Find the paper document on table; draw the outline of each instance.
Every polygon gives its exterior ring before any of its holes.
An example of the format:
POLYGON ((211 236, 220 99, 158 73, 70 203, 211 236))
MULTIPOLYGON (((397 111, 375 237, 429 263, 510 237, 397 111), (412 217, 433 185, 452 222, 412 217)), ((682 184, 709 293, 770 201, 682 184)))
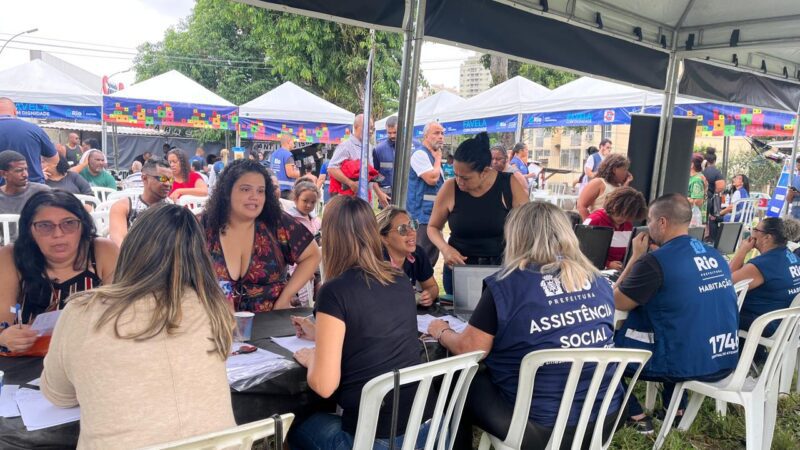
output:
POLYGON ((446 321, 453 330, 459 333, 463 332, 466 327, 467 323, 453 316, 448 315, 439 317, 435 317, 428 314, 423 315, 418 315, 417 318, 418 331, 421 333, 426 334, 431 322, 438 319, 446 321))
POLYGON ((25 383, 25 384, 33 386, 40 386, 40 378, 36 378, 36 379, 29 381, 31 382, 25 383))
POLYGON ((8 418, 17 417, 21 414, 18 409, 15 397, 19 387, 18 385, 3 385, 0 394, 0 417, 8 418))
MULTIPOLYGON (((283 373, 292 367, 296 367, 296 363, 279 355, 259 348, 254 352, 235 355, 229 357, 226 362, 226 369, 229 385, 237 391, 241 391, 263 382, 283 373)), ((234 343, 232 351, 237 351, 242 346, 248 344, 238 343, 234 343)))
POLYGON ((18 390, 15 397, 17 405, 21 414, 23 422, 28 431, 33 431, 80 420, 80 411, 79 407, 65 408, 61 408, 54 405, 48 400, 44 396, 40 391, 22 388, 18 390))
POLYGON ((31 327, 32 330, 37 331, 39 336, 47 336, 51 335, 55 327, 62 310, 57 310, 37 315, 31 327))
POLYGON ((287 337, 271 337, 271 340, 280 346, 288 350, 293 353, 301 349, 306 348, 315 348, 315 342, 308 340, 299 338, 295 336, 289 336, 287 337))

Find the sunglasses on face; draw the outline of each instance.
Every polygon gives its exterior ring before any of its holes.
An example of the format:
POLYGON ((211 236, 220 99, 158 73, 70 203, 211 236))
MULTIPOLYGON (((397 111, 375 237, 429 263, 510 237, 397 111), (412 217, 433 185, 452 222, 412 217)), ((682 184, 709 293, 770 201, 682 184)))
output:
POLYGON ((173 182, 173 178, 168 176, 162 175, 151 175, 147 174, 145 175, 149 177, 160 182, 161 183, 171 183, 173 182))
POLYGON ((32 223, 33 229, 38 233, 45 236, 49 236, 53 234, 58 227, 63 234, 72 234, 76 232, 80 229, 82 222, 78 219, 68 219, 56 224, 49 221, 41 221, 32 223))
POLYGON ((419 228, 419 222, 416 220, 412 220, 408 223, 397 226, 396 230, 401 236, 405 236, 411 231, 417 231, 419 228))

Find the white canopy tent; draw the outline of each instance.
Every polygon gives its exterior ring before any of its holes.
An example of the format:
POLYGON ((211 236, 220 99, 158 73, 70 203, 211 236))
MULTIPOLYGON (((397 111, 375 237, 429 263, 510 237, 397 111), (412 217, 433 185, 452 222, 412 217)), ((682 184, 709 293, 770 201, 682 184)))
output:
MULTIPOLYGON (((34 60, 0 72, 0 96, 9 98, 17 104, 48 105, 54 105, 68 107, 86 107, 99 108, 102 103, 102 97, 99 91, 95 92, 83 84, 49 64, 41 60, 34 60)), ((99 115, 93 118, 99 121, 99 115)), ((27 116, 20 111, 20 116, 27 116)))
MULTIPOLYGON (((421 100, 416 104, 414 126, 423 125, 434 120, 438 120, 441 113, 462 104, 468 100, 448 91, 441 91, 421 100)), ((376 130, 384 130, 386 121, 391 116, 388 116, 375 123, 376 130)))
POLYGON ((247 103, 240 105, 239 110, 240 117, 254 118, 272 120, 279 120, 339 124, 353 124, 354 114, 305 90, 292 82, 288 81, 247 103))
POLYGON ((518 115, 524 113, 523 107, 536 101, 551 93, 549 89, 525 78, 520 76, 516 76, 481 93, 468 99, 462 103, 451 107, 441 113, 439 118, 439 122, 450 122, 511 115, 518 115))
POLYGON ((204 87, 194 80, 175 70, 165 73, 140 82, 107 96, 116 99, 137 99, 153 101, 229 107, 237 106, 204 87))

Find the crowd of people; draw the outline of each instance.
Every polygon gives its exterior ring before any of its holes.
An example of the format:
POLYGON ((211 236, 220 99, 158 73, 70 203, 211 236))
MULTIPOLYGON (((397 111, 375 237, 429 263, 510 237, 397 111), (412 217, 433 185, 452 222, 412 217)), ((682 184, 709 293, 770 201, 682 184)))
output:
MULTIPOLYGON (((292 156, 293 138, 287 134, 271 158, 241 158, 216 167, 199 149, 191 159, 181 149, 165 148, 165 159, 143 154, 138 179, 141 195, 116 201, 109 212, 109 238, 99 237, 91 216, 67 186, 83 184, 65 181, 71 172, 90 183, 102 183, 105 156, 91 144, 82 153, 72 136, 63 156, 37 134, 25 146, 0 137, 0 169, 0 212, 13 208, 20 214, 17 241, 0 249, 0 282, 0 346, 6 355, 45 355, 41 392, 58 407, 81 406, 81 445, 88 447, 142 446, 234 426, 224 362, 231 352, 234 311, 264 312, 302 305, 301 298, 315 298, 315 317, 291 317, 298 337, 315 341, 316 348, 297 351, 294 359, 307 369, 308 386, 322 397, 334 397, 342 414, 322 412, 299 419, 290 436, 291 448, 352 448, 362 387, 375 376, 421 363, 416 314, 437 303, 440 290, 433 269, 442 253, 444 290, 451 293, 453 265, 500 265, 500 271, 485 279, 481 298, 464 331, 456 332, 446 321, 434 320, 426 331, 452 354, 484 350, 485 364, 470 387, 455 448, 472 448, 471 424, 504 437, 514 408, 521 359, 531 351, 554 348, 638 348, 653 352, 640 378, 663 383, 665 405, 677 381, 719 380, 729 375, 739 359, 738 329, 746 329, 757 316, 788 306, 800 289, 800 259, 786 245, 800 238, 800 225, 791 219, 770 218, 761 221, 728 262, 716 249, 688 235, 694 207, 706 206, 708 217, 723 217, 726 209, 709 207, 725 186, 704 171, 715 164, 691 165, 694 185, 685 193, 667 194, 650 203, 630 185, 629 160, 605 142, 587 160, 577 207, 582 221, 615 230, 605 266, 620 273, 613 285, 582 253, 569 214, 551 203, 529 202, 528 150, 524 145, 492 148, 486 132, 466 140, 443 161, 444 128, 435 121, 427 124, 411 155, 406 208, 390 205, 397 122, 389 121, 389 139, 373 152, 369 188, 380 211, 357 196, 361 133, 372 121, 358 115, 352 137, 337 147, 320 178, 305 177, 292 156), (30 326, 38 314, 63 309, 51 341, 45 343, 30 326), (200 216, 174 203, 183 195, 209 196, 200 216), (743 279, 753 279, 740 315, 733 284, 743 279), (329 177, 330 188, 321 221, 316 211, 329 177), (614 310, 631 311, 621 328, 615 331, 614 310), (633 224, 645 220, 649 231, 630 240, 633 224), (199 173, 205 170, 215 175, 207 183, 199 173), (734 337, 716 345, 718 335, 734 337), (752 249, 761 254, 747 261, 752 249)), ((565 388, 565 365, 549 365, 538 372, 523 448, 546 448, 565 388)), ((626 408, 629 425, 643 433, 653 433, 652 423, 633 395, 624 406, 622 386, 613 395, 608 417, 591 416, 611 435, 617 413, 626 408)), ((380 411, 374 448, 390 448, 392 405, 386 402, 380 411)), ((396 430, 404 430, 415 394, 413 386, 400 391, 396 430)), ((587 368, 572 404, 583 404, 592 368, 587 368)), ((580 407, 573 408, 566 435, 574 434, 580 407)), ((419 430, 418 446, 427 438, 429 410, 419 430)), ((747 197, 747 178, 737 174, 739 196, 747 197)), ((7 126, 17 119, 0 117, 0 130, 7 126)), ((394 445, 404 442, 400 431, 394 445)))

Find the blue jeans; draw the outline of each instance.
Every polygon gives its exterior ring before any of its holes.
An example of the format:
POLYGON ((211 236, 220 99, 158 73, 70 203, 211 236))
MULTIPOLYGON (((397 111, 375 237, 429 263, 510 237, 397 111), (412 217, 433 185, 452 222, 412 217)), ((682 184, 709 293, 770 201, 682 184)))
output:
MULTIPOLYGON (((352 450, 355 437, 342 429, 341 417, 333 414, 325 413, 317 413, 303 422, 291 432, 289 444, 292 450, 352 450)), ((415 448, 422 449, 426 441, 430 423, 425 421, 420 427, 415 448)), ((373 446, 373 450, 389 450, 391 441, 387 439, 376 439, 373 446)), ((395 437, 395 448, 399 450, 402 446, 404 435, 395 437)))

